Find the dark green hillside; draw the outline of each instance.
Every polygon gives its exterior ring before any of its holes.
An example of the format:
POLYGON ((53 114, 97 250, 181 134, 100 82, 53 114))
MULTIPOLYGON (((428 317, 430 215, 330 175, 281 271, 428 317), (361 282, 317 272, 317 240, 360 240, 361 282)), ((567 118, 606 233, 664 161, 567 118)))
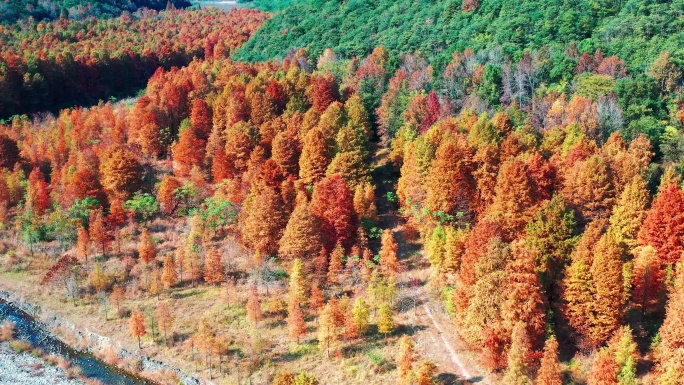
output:
POLYGON ((335 52, 344 56, 365 56, 376 46, 385 45, 392 54, 418 51, 440 63, 448 62, 452 52, 469 48, 475 51, 501 46, 505 54, 516 57, 525 49, 548 45, 564 45, 575 40, 581 52, 593 51, 597 48, 625 59, 631 69, 642 68, 663 50, 669 50, 676 58, 684 45, 684 20, 680 16, 684 10, 684 1, 680 0, 670 2, 641 0, 624 1, 590 0, 561 1, 555 0, 483 0, 474 11, 464 12, 461 0, 438 1, 434 0, 363 0, 331 1, 313 0, 300 2, 276 14, 237 54, 238 59, 254 61, 283 57, 293 47, 307 47, 313 56, 317 56, 326 48, 332 48, 335 52))
MULTIPOLYGON (((53 20, 60 17, 69 17, 75 19, 81 19, 92 16, 98 17, 117 16, 124 10, 134 11, 140 8, 147 8, 161 10, 166 8, 169 0, 46 0, 0 0, 0 23, 12 23, 18 20, 32 17, 36 20, 53 20)), ((177 7, 186 7, 190 5, 189 0, 170 0, 177 7)))

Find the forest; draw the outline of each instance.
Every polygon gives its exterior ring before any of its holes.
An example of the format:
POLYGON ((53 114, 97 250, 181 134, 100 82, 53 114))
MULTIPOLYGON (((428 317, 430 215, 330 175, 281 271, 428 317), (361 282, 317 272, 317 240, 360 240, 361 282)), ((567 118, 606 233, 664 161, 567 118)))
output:
POLYGON ((13 115, 44 111, 85 104, 96 104, 98 100, 133 94, 143 87, 158 68, 182 67, 197 59, 210 58, 216 55, 228 57, 237 46, 247 40, 266 16, 260 13, 244 11, 244 21, 231 18, 227 13, 209 9, 194 11, 172 11, 159 13, 147 10, 137 14, 124 14, 117 18, 101 19, 92 18, 82 21, 62 19, 54 22, 34 22, 27 26, 14 25, 0 29, 0 41, 4 42, 0 51, 0 118, 7 118, 13 115))
MULTIPOLYGON (((308 384, 445 384, 458 383, 630 385, 684 383, 684 261, 684 192, 682 186, 684 107, 678 2, 560 2, 541 7, 538 1, 510 2, 468 0, 439 2, 297 1, 273 5, 273 15, 252 9, 144 11, 106 19, 61 20, 1 27, 0 115, 7 118, 0 126, 0 288, 21 293, 59 315, 79 320, 152 356, 162 357, 195 376, 219 383, 308 384), (147 84, 134 98, 84 103, 136 90, 147 84)), ((109 350, 98 353, 114 364, 136 367, 109 350)), ((161 383, 178 383, 174 375, 145 373, 161 383)))
POLYGON ((192 5, 186 0, 58 0, 46 0, 42 1, 30 0, 2 0, 0 4, 0 24, 10 25, 19 21, 24 21, 30 18, 37 21, 47 21, 65 18, 80 20, 90 17, 107 17, 118 16, 125 11, 133 12, 141 9, 163 10, 170 6, 177 8, 184 8, 192 5))

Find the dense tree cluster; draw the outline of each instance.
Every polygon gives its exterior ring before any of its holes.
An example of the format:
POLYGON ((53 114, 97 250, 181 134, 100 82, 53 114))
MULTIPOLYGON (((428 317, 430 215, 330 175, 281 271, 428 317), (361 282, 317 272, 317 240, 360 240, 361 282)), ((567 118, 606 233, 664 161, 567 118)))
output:
POLYGON ((84 104, 118 95, 126 95, 144 86, 148 78, 160 67, 167 69, 176 66, 185 66, 195 58, 225 57, 247 40, 267 16, 259 11, 243 10, 229 12, 207 9, 195 11, 172 11, 158 12, 146 10, 109 19, 89 18, 81 21, 62 19, 52 22, 31 22, 24 25, 17 24, 0 28, 0 39, 3 43, 0 49, 0 119, 16 114, 56 109, 76 104, 84 104))
POLYGON ((157 10, 163 10, 169 7, 182 8, 190 6, 190 2, 186 0, 72 0, 47 1, 26 0, 3 1, 0 5, 0 24, 9 24, 29 18, 40 21, 53 20, 59 18, 84 19, 90 17, 107 17, 118 16, 125 11, 133 12, 139 9, 146 8, 157 10))
MULTIPOLYGON (((203 49, 205 60, 192 60, 185 68, 158 68, 137 100, 72 109, 39 119, 16 117, 0 127, 0 219, 6 232, 15 231, 32 254, 38 242, 56 242, 63 252, 44 276, 43 284, 57 286, 75 303, 80 295, 100 294, 119 306, 125 292, 160 297, 165 290, 198 284, 215 285, 232 295, 241 272, 235 272, 234 239, 242 245, 238 254, 248 254, 250 278, 240 305, 251 328, 260 329, 271 316, 287 323, 287 335, 298 344, 312 336, 329 359, 376 331, 386 341, 402 329, 396 313, 398 288, 406 285, 406 242, 420 243, 431 268, 430 283, 444 301, 458 334, 479 354, 482 365, 510 384, 561 384, 564 368, 558 356, 594 353, 586 375, 591 383, 632 384, 643 347, 652 344, 653 376, 663 383, 680 383, 684 341, 678 326, 683 304, 684 198, 681 180, 683 117, 680 64, 665 50, 641 70, 584 42, 517 52, 506 45, 454 52, 444 66, 434 66, 419 52, 394 57, 382 45, 364 58, 341 59, 328 49, 315 61, 306 49, 292 50, 282 62, 238 63, 228 57, 266 16, 251 10, 225 14, 206 10, 187 17, 194 25, 175 24, 176 13, 152 14, 135 21, 100 21, 103 32, 122 23, 171 23, 172 27, 201 31, 221 25, 221 43, 215 34, 187 46, 203 49), (269 294, 269 280, 289 275, 286 302, 269 294), (395 228, 380 229, 381 218, 397 208, 405 223, 395 228), (160 240, 156 227, 162 222, 174 236, 160 240), (315 334, 306 323, 315 319, 315 334)), ((435 364, 418 358, 411 339, 401 338, 397 355, 398 383, 434 384, 435 364)), ((209 320, 202 320, 187 343, 208 357, 225 354, 225 337, 209 320)), ((491 11, 489 1, 446 2, 455 18, 491 11)), ((130 334, 138 340, 147 334, 145 315, 136 310, 130 318, 130 334)), ((169 308, 160 304, 154 314, 165 334, 174 324, 169 308)), ((276 383, 317 383, 308 373, 277 375, 276 383)), ((603 16, 628 12, 616 6, 603 16)))

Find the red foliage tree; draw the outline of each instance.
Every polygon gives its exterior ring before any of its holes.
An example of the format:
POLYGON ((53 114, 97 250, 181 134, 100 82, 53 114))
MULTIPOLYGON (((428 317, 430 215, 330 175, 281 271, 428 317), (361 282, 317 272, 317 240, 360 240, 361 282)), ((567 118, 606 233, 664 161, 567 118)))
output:
POLYGON ((679 261, 684 250, 684 195, 679 187, 676 184, 672 183, 663 188, 654 200, 651 209, 650 209, 638 235, 639 244, 652 246, 657 250, 662 268, 670 264, 675 264, 679 261))
POLYGON ((331 251, 338 242, 347 250, 351 247, 355 237, 356 231, 356 216, 354 211, 352 194, 343 178, 338 175, 334 175, 325 178, 315 185, 310 205, 312 213, 319 218, 325 246, 331 251))

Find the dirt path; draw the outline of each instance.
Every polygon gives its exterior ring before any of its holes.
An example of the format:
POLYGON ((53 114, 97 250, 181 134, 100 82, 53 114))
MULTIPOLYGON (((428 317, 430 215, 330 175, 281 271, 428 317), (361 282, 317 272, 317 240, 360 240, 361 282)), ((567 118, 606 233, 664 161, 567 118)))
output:
POLYGON ((403 219, 398 215, 397 204, 387 199, 387 192, 394 192, 394 183, 398 176, 395 169, 389 163, 387 149, 382 149, 375 154, 374 161, 375 167, 372 175, 375 183, 380 227, 392 229, 399 248, 399 256, 405 268, 399 278, 400 289, 399 298, 403 320, 407 323, 408 333, 412 335, 420 354, 438 364, 439 378, 444 384, 460 384, 465 383, 492 385, 485 371, 479 364, 462 339, 454 332, 452 323, 445 314, 443 305, 433 299, 424 285, 409 285, 408 282, 416 282, 416 277, 424 283, 429 271, 419 247, 406 241, 403 232, 403 219))

